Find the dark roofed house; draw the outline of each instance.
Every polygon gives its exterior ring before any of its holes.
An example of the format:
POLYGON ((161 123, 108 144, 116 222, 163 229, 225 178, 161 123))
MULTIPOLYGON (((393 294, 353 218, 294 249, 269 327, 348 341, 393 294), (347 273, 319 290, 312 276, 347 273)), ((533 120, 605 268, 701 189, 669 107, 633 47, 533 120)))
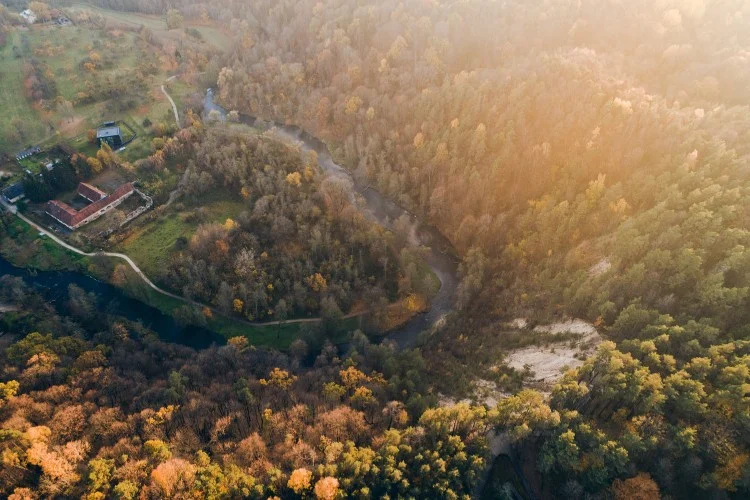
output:
MULTIPOLYGON (((117 188, 110 194, 93 202, 81 210, 77 211, 65 203, 55 200, 48 202, 46 213, 70 229, 75 229, 95 220, 100 217, 108 211, 120 204, 134 192, 134 188, 132 183, 125 183, 117 188)), ((81 187, 79 184, 79 195, 81 191, 81 187)), ((98 191, 93 186, 86 185, 98 191)))
POLYGON ((16 160, 21 160, 40 152, 41 152, 41 148, 39 146, 36 146, 29 148, 20 152, 16 155, 16 160))
POLYGON ((113 149, 119 149, 122 145, 121 128, 113 124, 107 124, 106 126, 102 127, 97 130, 97 140, 100 146, 104 141, 113 149))
POLYGON ((25 195, 23 184, 22 182, 18 182, 9 186, 2 190, 2 196, 10 203, 14 203, 19 200, 23 198, 25 195))
POLYGON ((96 202, 107 196, 107 194, 94 186, 90 185, 91 184, 81 182, 78 187, 77 194, 81 196, 91 202, 96 202))

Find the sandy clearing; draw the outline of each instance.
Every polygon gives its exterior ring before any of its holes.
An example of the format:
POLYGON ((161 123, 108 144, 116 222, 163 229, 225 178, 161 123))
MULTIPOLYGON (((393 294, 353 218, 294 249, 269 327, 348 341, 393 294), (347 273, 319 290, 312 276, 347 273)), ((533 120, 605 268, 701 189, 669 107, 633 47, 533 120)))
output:
POLYGON ((567 340, 548 346, 531 346, 509 352, 507 358, 507 365, 519 371, 525 370, 526 366, 533 372, 532 381, 542 386, 549 386, 561 378, 565 370, 581 366, 584 360, 593 353, 602 340, 596 329, 591 323, 578 319, 570 319, 546 325, 540 325, 534 328, 534 331, 557 335, 565 333, 572 333, 582 336, 576 340, 567 340))

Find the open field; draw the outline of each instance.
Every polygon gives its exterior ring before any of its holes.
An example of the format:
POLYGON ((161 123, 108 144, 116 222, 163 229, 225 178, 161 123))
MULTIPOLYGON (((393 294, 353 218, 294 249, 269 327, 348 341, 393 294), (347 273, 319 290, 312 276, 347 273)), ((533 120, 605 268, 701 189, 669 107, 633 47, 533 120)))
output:
POLYGON ((167 78, 156 52, 134 33, 114 30, 105 31, 92 26, 61 27, 45 25, 11 31, 8 43, 0 51, 0 108, 5 113, 0 127, 0 150, 12 155, 20 149, 30 144, 51 145, 60 141, 70 141, 72 146, 87 154, 95 153, 96 147, 87 141, 86 132, 106 121, 124 121, 137 132, 137 139, 128 146, 132 152, 124 153, 127 159, 137 159, 150 152, 152 131, 141 125, 147 119, 153 124, 174 125, 170 104, 157 87, 167 78), (42 109, 30 104, 24 89, 24 64, 33 59, 38 63, 54 86, 49 92, 73 105, 67 108, 50 102, 42 109), (145 84, 150 88, 145 94, 129 91, 130 79, 137 68, 148 71, 145 84), (83 68, 92 61, 97 61, 93 69, 83 68), (123 89, 127 92, 119 97, 113 96, 123 89))
POLYGON ((0 188, 4 187, 11 184, 16 181, 16 179, 20 178, 23 171, 21 167, 14 161, 8 161, 6 162, 0 163, 0 188))
POLYGON ((20 33, 27 32, 11 31, 5 46, 0 49, 0 108, 3 113, 3 118, 0 122, 0 152, 5 151, 10 152, 12 148, 34 143, 44 138, 48 131, 47 127, 40 119, 36 119, 37 113, 25 98, 23 83, 23 59, 15 55, 14 47, 20 47, 20 33))
MULTIPOLYGON (((163 16, 155 16, 131 12, 114 11, 82 2, 75 3, 67 10, 73 13, 87 11, 100 15, 111 23, 135 27, 144 26, 153 32, 156 36, 172 40, 179 40, 186 37, 184 29, 176 29, 168 30, 163 16)), ((209 44, 220 50, 225 50, 229 49, 230 37, 217 27, 211 24, 199 24, 186 21, 185 28, 193 28, 200 32, 202 39, 209 44)))
MULTIPOLYGON (((116 246, 116 250, 127 254, 150 276, 158 281, 168 266, 169 258, 174 249, 176 241, 181 238, 189 239, 200 223, 190 217, 194 210, 181 211, 172 211, 135 229, 125 240, 116 246)), ((205 222, 222 222, 231 217, 235 217, 245 207, 240 201, 218 200, 206 202, 203 206, 206 212, 205 222)))
POLYGON ((41 270, 85 270, 87 258, 70 252, 57 244, 49 238, 41 236, 31 227, 19 219, 13 217, 4 229, 7 238, 0 238, 0 254, 15 266, 41 270))
MULTIPOLYGON (((303 324, 290 322, 280 325, 276 324, 264 325, 250 325, 241 321, 218 315, 206 319, 206 327, 211 330, 228 339, 237 336, 245 336, 253 346, 266 346, 279 349, 287 349, 293 341, 300 337, 301 329, 303 324)), ((185 303, 174 298, 163 295, 148 287, 128 268, 127 275, 127 282, 118 284, 130 295, 150 305, 167 314, 173 315, 177 309, 185 307, 185 303)), ((343 319, 337 334, 329 340, 337 344, 346 342, 350 339, 346 332, 355 330, 358 326, 358 318, 343 319)))
MULTIPOLYGON (((93 265, 94 259, 76 254, 65 249, 47 237, 41 236, 30 226, 14 217, 8 219, 8 224, 4 229, 7 238, 0 239, 0 254, 15 265, 31 269, 46 270, 72 270, 90 274, 99 279, 110 281, 111 277, 101 273, 100 266, 93 265)), ((247 337, 252 345, 286 349, 300 335, 301 323, 292 323, 255 326, 217 315, 208 319, 205 326, 209 329, 226 338, 241 336, 247 337)), ((167 314, 173 314, 178 308, 185 307, 185 302, 163 295, 146 286, 128 267, 127 278, 124 282, 115 283, 129 295, 167 314)), ((335 344, 349 341, 347 332, 357 329, 358 318, 350 318, 343 321, 338 334, 331 339, 335 344)), ((114 263, 120 261, 110 260, 114 263)))

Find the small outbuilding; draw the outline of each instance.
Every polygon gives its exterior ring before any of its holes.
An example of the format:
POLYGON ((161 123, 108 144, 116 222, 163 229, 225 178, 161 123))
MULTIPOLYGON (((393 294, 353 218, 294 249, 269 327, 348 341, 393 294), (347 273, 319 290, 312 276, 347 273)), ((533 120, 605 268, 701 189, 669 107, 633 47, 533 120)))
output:
POLYGON ((25 194, 23 184, 22 182, 18 182, 11 185, 2 190, 1 195, 10 203, 14 203, 25 197, 25 194))
POLYGON ((41 152, 41 148, 39 146, 35 146, 26 149, 16 154, 16 159, 20 161, 33 155, 41 152))
POLYGON ((97 139, 99 146, 105 141, 113 150, 119 149, 122 145, 121 131, 119 126, 112 124, 107 124, 97 130, 97 139))

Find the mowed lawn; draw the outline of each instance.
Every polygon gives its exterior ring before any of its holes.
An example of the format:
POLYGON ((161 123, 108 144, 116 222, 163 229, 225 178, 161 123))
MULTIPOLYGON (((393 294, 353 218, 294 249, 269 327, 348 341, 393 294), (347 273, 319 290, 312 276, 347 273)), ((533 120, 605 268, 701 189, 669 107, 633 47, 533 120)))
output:
MULTIPOLYGON (((159 281, 164 274, 168 266, 170 257, 175 250, 175 244, 179 238, 186 238, 188 241, 200 224, 189 219, 190 214, 194 212, 192 208, 182 212, 171 211, 158 219, 136 228, 124 241, 117 245, 116 250, 129 255, 148 276, 153 280, 159 281)), ((245 207, 242 202, 228 200, 218 200, 207 203, 203 207, 207 213, 207 222, 225 222, 227 218, 235 218, 245 207)))
POLYGON ((44 138, 47 127, 38 117, 36 110, 30 105, 25 97, 23 82, 23 59, 15 57, 13 46, 20 47, 19 33, 15 31, 10 31, 5 47, 0 48, 0 110, 2 114, 0 121, 0 151, 13 155, 25 145, 30 145, 44 138), (21 132, 19 136, 19 124, 21 124, 21 132))

